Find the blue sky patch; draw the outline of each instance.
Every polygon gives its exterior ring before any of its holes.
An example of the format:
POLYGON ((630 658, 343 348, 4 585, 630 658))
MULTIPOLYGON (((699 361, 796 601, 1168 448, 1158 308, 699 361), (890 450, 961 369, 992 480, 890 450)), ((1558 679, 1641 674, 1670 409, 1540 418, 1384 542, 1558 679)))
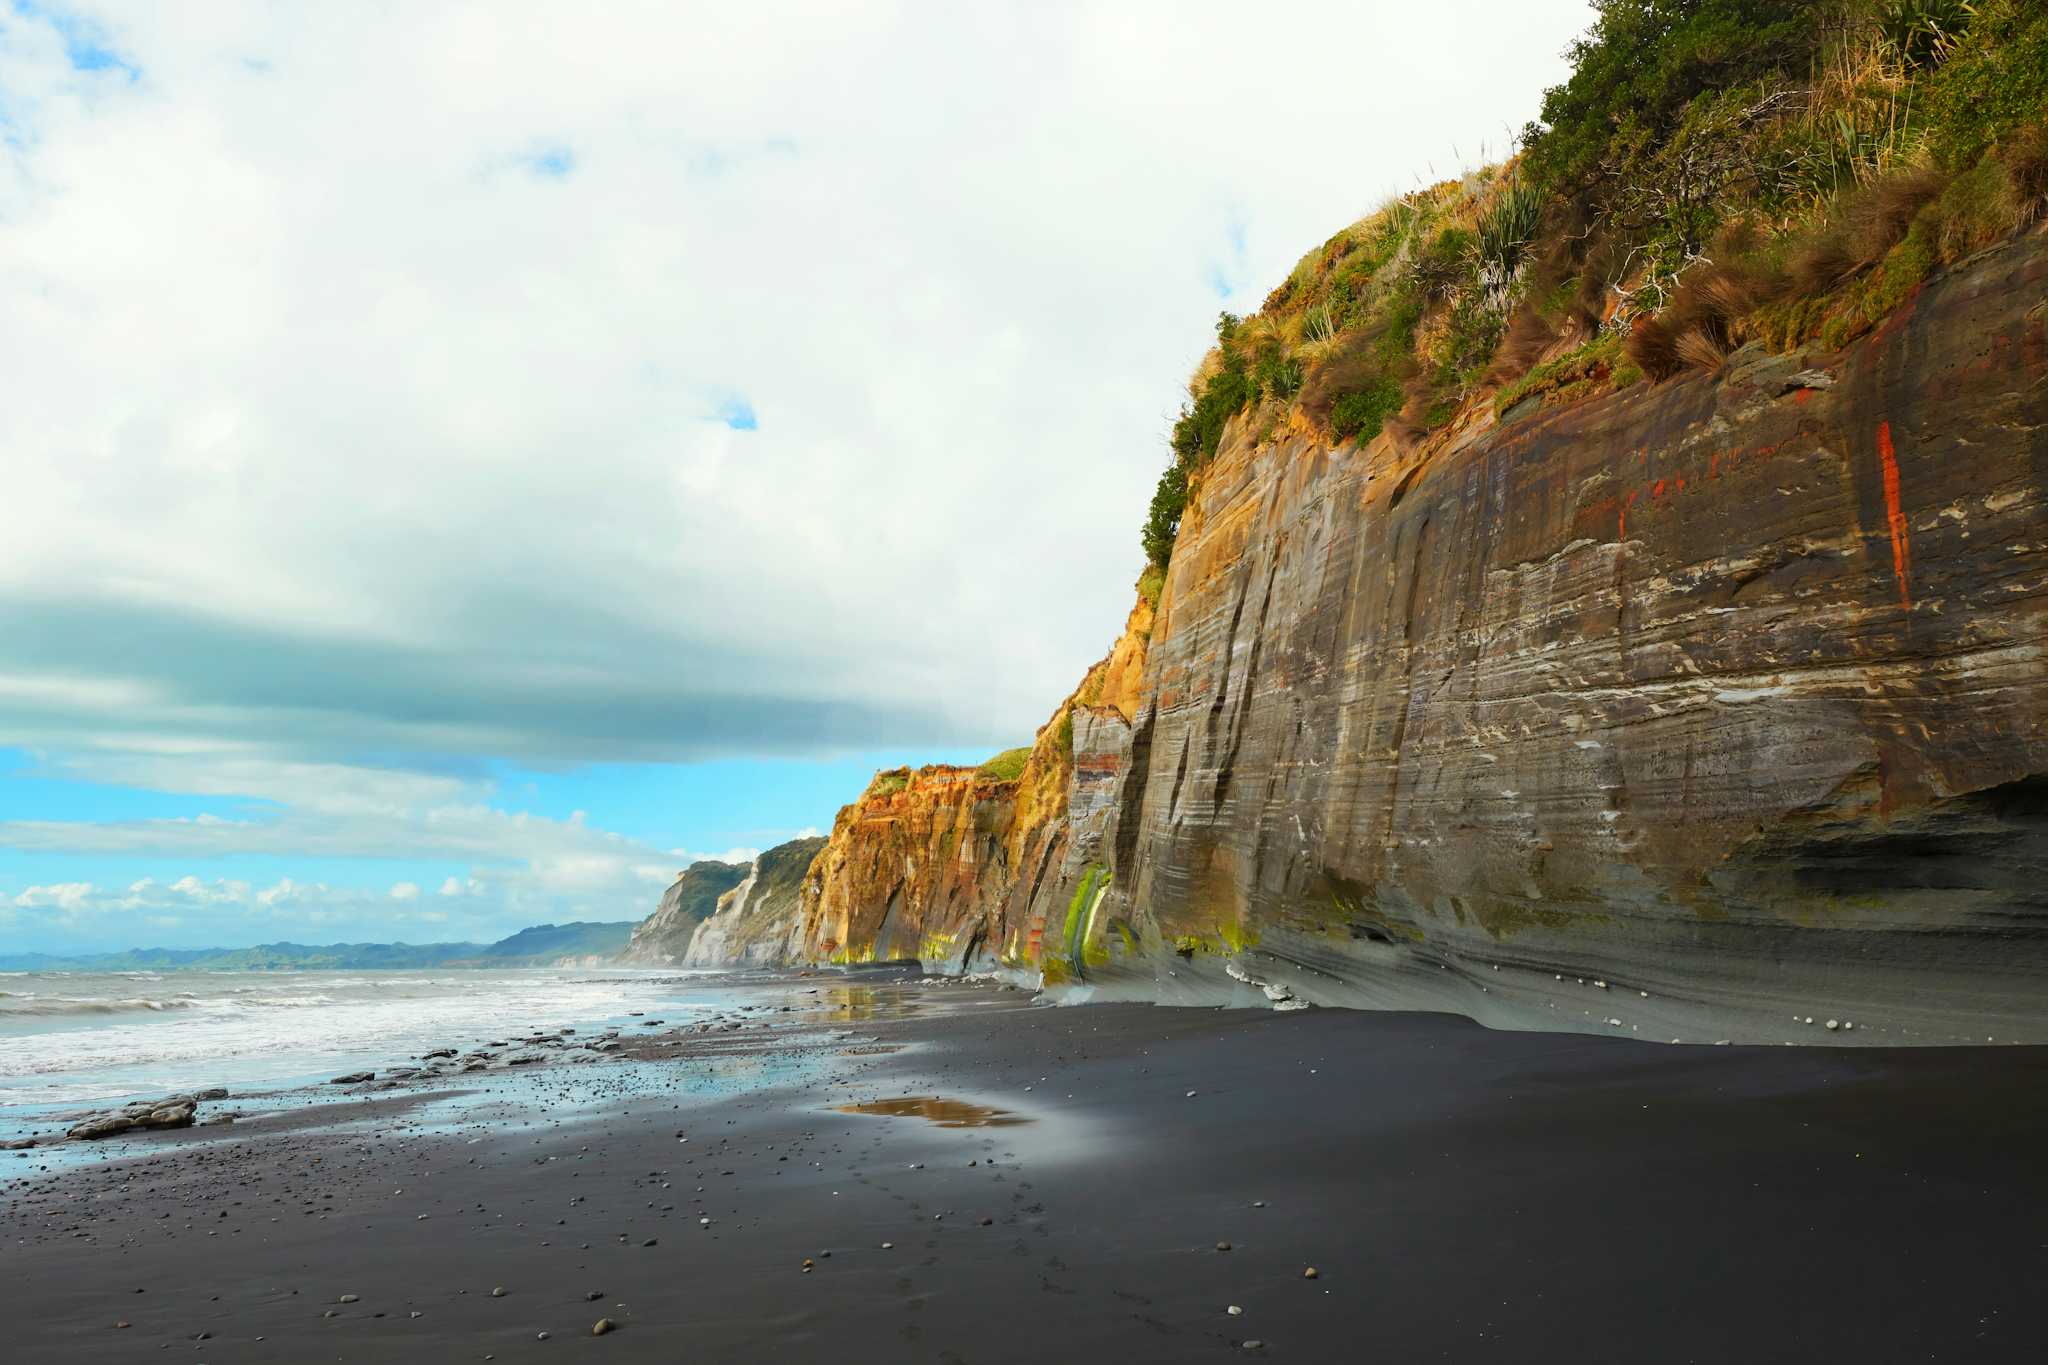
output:
POLYGON ((564 145, 551 145, 533 152, 525 159, 525 163, 532 172, 543 177, 558 179, 566 178, 576 167, 576 156, 572 149, 564 145))
POLYGON ((120 70, 132 81, 140 78, 140 69, 125 59, 112 48, 104 31, 96 22, 58 7, 27 0, 14 0, 13 9, 21 18, 49 24, 63 40, 67 57, 74 69, 92 72, 111 70, 120 70))
POLYGON ((751 431, 758 429, 758 419, 752 404, 745 396, 736 393, 724 395, 719 399, 715 414, 718 419, 734 430, 751 431))

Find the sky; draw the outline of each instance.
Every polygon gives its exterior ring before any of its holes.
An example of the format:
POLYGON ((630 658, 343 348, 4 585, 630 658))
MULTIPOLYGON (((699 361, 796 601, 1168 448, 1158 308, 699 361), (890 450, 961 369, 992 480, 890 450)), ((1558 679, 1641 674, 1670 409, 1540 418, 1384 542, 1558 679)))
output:
POLYGON ((1592 14, 1583 0, 1331 4, 1085 3, 278 3, 0 0, 0 899, 0 953, 294 942, 491 940, 533 923, 642 918, 680 867, 825 830, 879 766, 979 759, 1029 738, 1120 629, 1142 559, 1137 533, 1187 381, 1221 310, 1251 311, 1303 253, 1393 195, 1503 156, 1592 14))

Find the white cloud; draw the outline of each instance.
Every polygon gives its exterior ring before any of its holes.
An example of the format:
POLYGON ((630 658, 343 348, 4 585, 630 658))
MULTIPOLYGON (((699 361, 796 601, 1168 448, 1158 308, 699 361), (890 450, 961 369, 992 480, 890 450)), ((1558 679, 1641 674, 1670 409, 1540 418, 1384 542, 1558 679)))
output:
POLYGON ((415 901, 419 899, 420 893, 420 888, 416 883, 406 882, 400 882, 393 885, 390 889, 390 896, 393 900, 402 901, 415 901))
MULTIPOLYGON (((950 743, 1011 744, 1028 735, 1123 621, 1165 430, 1219 307, 1251 308, 1301 253, 1391 192, 1505 146, 1590 14, 1581 0, 1245 7, 1175 0, 970 6, 422 4, 381 7, 87 0, 8 13, 0 25, 0 332, 9 390, 0 418, 0 745, 29 745, 52 775, 222 799, 221 808, 183 819, 0 823, 0 847, 87 856, 393 858, 453 863, 435 904, 467 926, 518 918, 630 918, 686 858, 750 859, 651 847, 588 824, 505 811, 479 772, 492 760, 550 766, 950 743), (49 13, 79 17, 117 64, 78 70, 49 13)), ((100 892, 89 883, 32 886, 12 900, 17 914, 163 913, 204 935, 210 906, 301 929, 343 916, 394 926, 418 901, 285 879, 262 889, 200 878, 100 892)))
POLYGON ((381 8, 84 0, 107 46, 137 70, 73 71, 50 23, 11 14, 0 44, 14 154, 0 168, 0 352, 9 356, 9 402, 0 413, 0 605, 28 615, 39 667, 0 692, 0 717, 20 733, 73 739, 112 727, 287 744, 318 753, 531 751, 558 758, 790 748, 1026 734, 1115 632, 1139 561, 1135 537, 1183 375, 1204 344, 1221 268, 1251 305, 1300 253, 1391 190, 1506 142, 1587 14, 1582 3, 1278 7, 1153 3, 923 7, 428 4, 381 8), (135 627, 155 621, 158 648, 131 648, 135 627))
MULTIPOLYGON (((720 852, 700 852, 683 849, 673 849, 669 851, 674 867, 678 870, 682 870, 699 861, 714 861, 732 864, 747 864, 759 856, 762 850, 753 846, 736 846, 720 852)), ((807 837, 801 834, 792 837, 807 837)))
POLYGON ((61 884, 30 886, 15 896, 13 905, 24 908, 53 907, 72 912, 83 905, 96 889, 89 883, 65 883, 61 884))

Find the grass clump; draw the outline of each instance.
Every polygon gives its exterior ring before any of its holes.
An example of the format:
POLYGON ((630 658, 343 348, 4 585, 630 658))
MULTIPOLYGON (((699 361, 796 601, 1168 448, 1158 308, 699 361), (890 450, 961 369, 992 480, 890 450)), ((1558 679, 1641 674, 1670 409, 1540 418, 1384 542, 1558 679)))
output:
POLYGON ((905 767, 892 770, 883 770, 876 773, 864 795, 864 799, 883 798, 905 790, 909 783, 909 769, 905 767))
POLYGON ((1164 569, 1154 564, 1148 564, 1138 579, 1136 591, 1152 610, 1156 612, 1161 600, 1165 579, 1164 569))
POLYGON ((1032 753, 1032 746, 1024 746, 1000 752, 983 763, 977 770, 979 776, 999 782, 1013 782, 1020 777, 1032 753))

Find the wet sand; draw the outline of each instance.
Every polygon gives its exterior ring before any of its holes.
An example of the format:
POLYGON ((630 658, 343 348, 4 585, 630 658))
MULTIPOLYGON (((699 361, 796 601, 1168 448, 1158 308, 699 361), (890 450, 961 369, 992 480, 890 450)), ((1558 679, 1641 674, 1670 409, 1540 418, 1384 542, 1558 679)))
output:
POLYGON ((1025 1006, 1018 994, 968 986, 924 990, 963 1009, 844 1022, 852 1038, 795 1029, 808 1053, 784 1088, 717 1100, 669 1090, 713 1047, 774 1051, 774 1041, 662 1040, 634 1049, 662 1059, 534 1070, 516 1091, 434 1100, 411 1091, 235 1127, 147 1138, 131 1157, 0 1186, 0 1281, 8 1361, 936 1361, 1180 1361, 1248 1355, 1293 1360, 2003 1361, 2039 1359, 2048 1247, 2048 1051, 2021 1048, 1842 1051, 1658 1046, 1600 1037, 1494 1032, 1438 1015, 1025 1006))

